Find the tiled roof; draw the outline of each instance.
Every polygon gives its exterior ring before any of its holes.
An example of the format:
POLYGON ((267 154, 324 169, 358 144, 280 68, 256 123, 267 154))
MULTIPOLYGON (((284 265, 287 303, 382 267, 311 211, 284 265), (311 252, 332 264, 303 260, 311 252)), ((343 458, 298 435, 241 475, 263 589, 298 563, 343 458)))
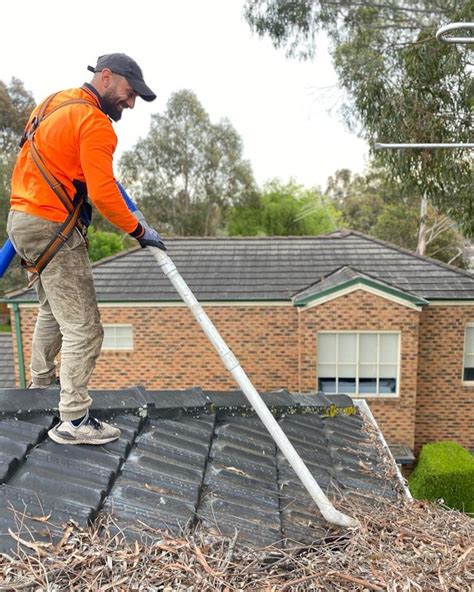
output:
POLYGON ((389 292, 393 294, 397 294, 402 297, 422 305, 428 304, 427 300, 421 299, 414 294, 405 289, 401 290, 392 284, 347 266, 344 266, 327 276, 317 281, 312 285, 294 295, 294 301, 296 304, 305 302, 330 293, 350 285, 360 283, 364 283, 380 290, 389 292))
POLYGON ((16 383, 14 379, 15 375, 13 351, 12 336, 10 333, 0 333, 0 388, 14 387, 16 383))
MULTIPOLYGON (((326 537, 329 527, 256 415, 251 414, 247 401, 240 391, 228 393, 204 392, 199 389, 155 392, 137 388, 119 391, 97 391, 92 393, 94 413, 120 427, 122 434, 118 441, 102 446, 63 446, 56 444, 46 436, 55 419, 52 413, 58 402, 58 389, 40 390, 0 389, 0 517, 0 552, 7 552, 17 545, 10 531, 27 540, 56 540, 63 535, 60 525, 71 519, 83 527, 104 512, 113 514, 115 528, 124 532, 128 539, 153 539, 153 531, 165 528, 176 534, 185 526, 199 525, 209 532, 233 536, 237 528, 240 543, 253 546, 296 542, 311 543, 326 537)), ((282 391, 263 395, 265 400, 323 490, 330 496, 350 496, 369 504, 378 498, 395 499, 402 494, 393 466, 374 429, 346 396, 295 395, 282 391)))
MULTIPOLYGON (((349 266, 420 298, 433 299, 474 299, 474 275, 392 245, 350 231, 340 231, 328 235, 312 237, 216 238, 172 238, 167 240, 168 252, 185 280, 198 299, 204 301, 241 300, 290 300, 291 296, 344 266, 349 266)), ((99 301, 131 302, 146 301, 180 301, 174 289, 158 267, 151 253, 146 250, 134 249, 98 263, 94 267, 94 278, 99 301)), ((32 301, 36 299, 34 290, 15 294, 14 299, 32 301)))

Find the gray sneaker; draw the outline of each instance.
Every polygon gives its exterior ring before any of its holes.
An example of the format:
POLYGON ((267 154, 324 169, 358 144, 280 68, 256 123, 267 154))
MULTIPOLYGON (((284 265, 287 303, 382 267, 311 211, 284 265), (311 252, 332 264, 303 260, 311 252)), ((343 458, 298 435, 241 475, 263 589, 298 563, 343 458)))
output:
POLYGON ((97 419, 89 415, 83 421, 77 428, 69 421, 62 422, 55 427, 49 430, 48 434, 51 439, 57 443, 74 445, 81 444, 102 445, 116 440, 120 437, 121 433, 119 429, 97 419))
POLYGON ((58 376, 52 383, 51 383, 47 385, 37 385, 32 381, 28 384, 27 389, 47 389, 60 387, 60 380, 58 376))

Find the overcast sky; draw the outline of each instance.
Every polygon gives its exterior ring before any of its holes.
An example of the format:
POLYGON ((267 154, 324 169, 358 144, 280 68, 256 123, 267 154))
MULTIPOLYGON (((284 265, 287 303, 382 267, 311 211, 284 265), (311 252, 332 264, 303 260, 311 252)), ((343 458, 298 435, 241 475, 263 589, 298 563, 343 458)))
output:
POLYGON ((194 91, 213 122, 225 117, 230 121, 243 140, 244 156, 251 162, 256 180, 260 185, 274 176, 286 181, 292 177, 304 185, 325 187, 327 177, 342 167, 361 173, 367 161, 367 146, 364 142, 346 131, 337 112, 341 96, 323 37, 316 59, 309 64, 287 59, 282 50, 275 50, 269 40, 255 37, 242 17, 242 0, 82 0, 79 4, 54 0, 2 2, 2 25, 0 39, 0 80, 7 82, 14 76, 20 78, 38 101, 56 90, 78 86, 91 77, 86 65, 95 65, 98 56, 109 52, 125 52, 135 59, 143 69, 146 81, 159 97, 151 104, 138 99, 134 111, 126 111, 115 129, 119 138, 117 157, 148 132, 151 114, 164 111, 170 94, 185 88, 194 91))

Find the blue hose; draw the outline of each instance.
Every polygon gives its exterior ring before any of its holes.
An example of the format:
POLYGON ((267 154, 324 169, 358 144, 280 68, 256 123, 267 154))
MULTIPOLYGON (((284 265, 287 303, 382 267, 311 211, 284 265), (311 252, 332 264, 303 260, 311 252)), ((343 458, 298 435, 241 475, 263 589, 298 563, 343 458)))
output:
MULTIPOLYGON (((0 278, 2 278, 14 257, 16 253, 10 239, 8 239, 4 244, 0 250, 0 278)), ((117 185, 124 200, 129 210, 132 212, 138 211, 136 206, 120 183, 116 181, 117 185)))
POLYGON ((14 248, 9 238, 4 244, 0 250, 0 278, 2 277, 13 259, 16 253, 14 248))
POLYGON ((117 185, 124 200, 128 208, 131 212, 133 212, 137 211, 137 208, 135 204, 125 190, 121 184, 117 181, 116 180, 117 185))

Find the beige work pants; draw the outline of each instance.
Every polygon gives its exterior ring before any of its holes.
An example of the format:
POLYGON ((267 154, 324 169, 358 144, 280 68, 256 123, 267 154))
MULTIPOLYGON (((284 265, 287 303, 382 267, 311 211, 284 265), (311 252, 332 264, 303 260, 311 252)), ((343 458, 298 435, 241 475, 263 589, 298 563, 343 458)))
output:
MULTIPOLYGON (((101 348, 103 336, 90 263, 85 242, 79 231, 75 230, 69 239, 44 269, 35 286, 39 301, 39 311, 33 336, 31 364, 30 368, 33 384, 40 386, 46 386, 56 381, 56 357, 61 350, 60 380, 61 384, 59 410, 62 421, 78 419, 84 415, 92 402, 87 386, 101 348)), ((22 212, 10 211, 7 230, 17 253, 24 259, 35 260, 54 236, 60 225, 22 212)))

